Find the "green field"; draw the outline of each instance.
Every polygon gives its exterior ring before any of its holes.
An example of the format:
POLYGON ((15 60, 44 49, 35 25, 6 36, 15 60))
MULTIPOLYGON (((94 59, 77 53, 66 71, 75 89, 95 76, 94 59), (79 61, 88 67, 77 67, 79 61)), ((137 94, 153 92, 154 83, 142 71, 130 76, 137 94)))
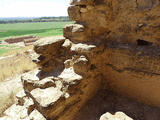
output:
POLYGON ((71 22, 39 22, 37 23, 23 23, 7 24, 0 24, 0 40, 2 40, 9 37, 15 37, 27 35, 44 36, 49 36, 62 35, 62 28, 67 24, 73 23, 71 22))
POLYGON ((0 56, 4 55, 2 54, 9 52, 7 51, 9 50, 0 48, 0 56))
MULTIPOLYGON (((22 36, 31 35, 43 37, 48 36, 55 36, 64 34, 61 32, 63 32, 63 28, 65 25, 73 23, 74 22, 38 22, 36 23, 23 23, 7 24, 0 24, 0 40, 3 40, 7 38, 18 37, 22 36)), ((10 50, 15 49, 10 46, 8 46, 0 45, 0 56, 1 56, 5 53, 6 53, 10 50)))
POLYGON ((15 46, 11 45, 13 46, 9 45, 4 45, 0 44, 0 56, 4 55, 3 54, 8 52, 9 51, 18 49, 20 49, 16 47, 18 46, 15 46))

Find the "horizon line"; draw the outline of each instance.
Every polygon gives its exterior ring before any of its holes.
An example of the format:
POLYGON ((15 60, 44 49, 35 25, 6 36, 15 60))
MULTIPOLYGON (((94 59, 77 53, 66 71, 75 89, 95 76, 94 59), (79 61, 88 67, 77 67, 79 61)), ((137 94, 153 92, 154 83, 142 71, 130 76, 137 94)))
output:
POLYGON ((1 18, 24 18, 22 17, 26 18, 30 18, 33 17, 31 18, 36 17, 68 17, 68 15, 62 15, 58 16, 21 16, 9 17, 11 16, 5 17, 0 17, 1 18))

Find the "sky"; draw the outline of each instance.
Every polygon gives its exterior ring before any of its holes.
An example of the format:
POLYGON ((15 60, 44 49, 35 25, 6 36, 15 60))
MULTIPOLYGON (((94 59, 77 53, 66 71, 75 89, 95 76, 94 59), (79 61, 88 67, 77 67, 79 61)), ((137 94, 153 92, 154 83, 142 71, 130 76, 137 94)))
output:
POLYGON ((67 16, 67 8, 69 5, 69 1, 71 0, 0 0, 0 17, 32 17, 49 16, 67 16))

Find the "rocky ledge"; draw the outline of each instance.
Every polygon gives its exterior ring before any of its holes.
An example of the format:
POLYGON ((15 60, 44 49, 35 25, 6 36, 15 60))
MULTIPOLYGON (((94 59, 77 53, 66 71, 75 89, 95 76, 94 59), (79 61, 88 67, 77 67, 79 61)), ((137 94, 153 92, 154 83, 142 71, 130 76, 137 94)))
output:
POLYGON ((17 114, 16 120, 69 120, 133 120, 159 120, 160 114, 160 99, 159 95, 160 85, 160 62, 159 64, 160 56, 159 54, 160 50, 159 42, 160 38, 160 0, 126 0, 122 1, 118 0, 71 0, 71 5, 68 9, 68 14, 75 24, 68 25, 63 29, 64 37, 53 37, 43 38, 36 42, 34 49, 38 56, 34 61, 39 65, 39 70, 32 77, 29 73, 21 77, 24 90, 20 95, 16 96, 18 100, 16 104, 4 113, 6 116, 0 119, 4 120, 9 119, 13 119, 13 115, 17 114), (14 114, 10 114, 9 115, 10 111, 14 114))

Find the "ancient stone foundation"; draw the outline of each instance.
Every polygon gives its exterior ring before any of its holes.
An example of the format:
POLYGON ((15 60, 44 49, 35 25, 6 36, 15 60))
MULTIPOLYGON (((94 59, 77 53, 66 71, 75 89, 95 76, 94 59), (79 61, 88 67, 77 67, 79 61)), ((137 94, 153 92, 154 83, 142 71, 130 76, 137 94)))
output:
POLYGON ((39 56, 38 58, 34 60, 40 67, 40 71, 36 71, 32 76, 27 74, 22 77, 22 80, 24 88, 24 95, 19 96, 18 105, 25 106, 26 114, 28 119, 40 120, 44 119, 51 120, 119 120, 132 120, 132 118, 136 120, 159 120, 160 116, 160 97, 159 93, 160 89, 160 0, 71 0, 71 5, 68 9, 68 13, 71 20, 75 21, 75 23, 67 26, 63 29, 64 37, 56 38, 54 37, 44 38, 36 42, 34 49, 39 56), (32 101, 29 105, 24 101, 28 99, 32 101), (33 118, 33 115, 42 117, 40 119, 33 118))

